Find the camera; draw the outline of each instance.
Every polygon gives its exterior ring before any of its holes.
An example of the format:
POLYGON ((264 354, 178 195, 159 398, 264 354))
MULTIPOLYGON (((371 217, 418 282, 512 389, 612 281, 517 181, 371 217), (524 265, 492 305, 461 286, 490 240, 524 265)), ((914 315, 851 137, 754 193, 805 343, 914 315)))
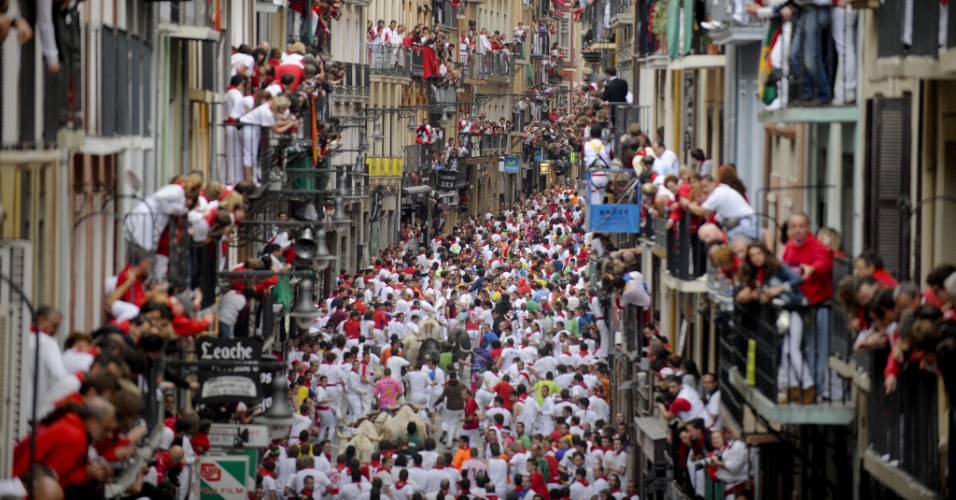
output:
POLYGON ((693 462, 696 470, 699 470, 706 467, 714 466, 717 461, 722 461, 722 457, 721 454, 716 454, 713 456, 709 457, 693 462))
POLYGON ((666 405, 666 401, 663 396, 659 396, 661 395, 655 397, 655 402, 657 403, 666 405))

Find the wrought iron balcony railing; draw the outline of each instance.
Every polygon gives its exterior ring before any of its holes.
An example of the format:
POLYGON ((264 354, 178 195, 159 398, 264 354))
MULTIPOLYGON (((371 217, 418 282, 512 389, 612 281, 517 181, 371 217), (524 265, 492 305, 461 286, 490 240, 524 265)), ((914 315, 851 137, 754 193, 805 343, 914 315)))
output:
POLYGON ((365 97, 369 96, 370 88, 370 67, 368 64, 348 63, 344 63, 345 68, 345 72, 343 80, 340 84, 333 86, 333 95, 356 96, 361 96, 365 97))
POLYGON ((405 151, 404 172, 415 172, 419 170, 431 169, 432 167, 435 148, 434 144, 417 144, 404 147, 405 151))
POLYGON ((400 46, 369 44, 367 49, 370 75, 377 75, 409 78, 411 75, 412 63, 410 51, 400 46))

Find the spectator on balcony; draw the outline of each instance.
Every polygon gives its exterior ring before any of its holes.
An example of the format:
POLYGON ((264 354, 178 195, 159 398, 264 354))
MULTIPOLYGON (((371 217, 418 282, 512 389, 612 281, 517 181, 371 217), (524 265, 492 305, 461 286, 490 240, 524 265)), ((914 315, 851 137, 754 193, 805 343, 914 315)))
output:
POLYGON ((699 148, 695 148, 690 152, 691 160, 691 165, 696 172, 701 176, 710 175, 712 168, 712 161, 708 159, 704 151, 699 148))
MULTIPOLYGON (((607 77, 601 97, 602 101, 612 104, 617 103, 627 103, 628 82, 618 77, 617 72, 615 67, 608 67, 604 69, 607 77)), ((612 105, 611 110, 612 118, 614 115, 614 108, 612 105)))
POLYGON ((255 60, 251 54, 253 50, 247 45, 242 43, 231 56, 231 60, 230 64, 231 72, 230 76, 241 75, 247 78, 252 78, 256 67, 255 60))
POLYGON ((873 250, 864 250, 854 261, 854 269, 853 273, 855 277, 862 277, 871 276, 882 285, 890 289, 894 288, 899 284, 895 278, 884 268, 883 262, 879 255, 873 250))
POLYGON ((662 417, 668 422, 678 419, 682 422, 689 422, 695 419, 702 419, 705 427, 709 427, 713 423, 697 391, 692 387, 683 384, 680 376, 672 375, 666 379, 668 393, 674 398, 669 405, 665 405, 662 399, 657 399, 657 406, 662 417))
POLYGON ((827 379, 827 360, 829 340, 829 321, 830 303, 833 294, 832 275, 833 256, 828 249, 810 233, 808 216, 799 212, 788 219, 788 241, 785 247, 782 261, 802 274, 803 279, 801 289, 815 315, 815 320, 806 333, 808 362, 813 373, 817 387, 823 387, 823 398, 831 396, 825 384, 827 379))
POLYGON ((721 396, 716 377, 713 373, 709 372, 703 374, 701 383, 703 391, 701 395, 706 409, 713 422, 710 429, 714 431, 722 429, 722 423, 719 413, 721 396))
POLYGON ((693 214, 708 219, 714 218, 718 223, 730 225, 732 223, 733 227, 727 230, 726 238, 732 239, 738 235, 750 237, 755 240, 760 240, 760 229, 755 218, 755 211, 741 194, 727 185, 715 181, 713 177, 708 175, 701 178, 701 188, 706 197, 703 203, 698 204, 686 198, 679 201, 682 206, 693 214))
POLYGON ((479 61, 481 65, 481 75, 486 74, 487 56, 491 51, 492 47, 487 28, 482 28, 479 33, 478 40, 476 44, 476 50, 479 57, 479 61))
POLYGON ((795 0, 794 5, 783 7, 780 12, 785 21, 796 16, 790 59, 792 75, 803 92, 792 101, 800 100, 813 104, 828 104, 832 98, 827 53, 827 45, 823 45, 830 37, 832 0, 795 0))
POLYGON ((679 160, 676 154, 672 151, 666 148, 663 142, 658 141, 653 143, 653 148, 657 159, 654 162, 653 172, 658 176, 677 175, 679 167, 679 160))
POLYGON ((276 134, 282 134, 302 124, 302 119, 286 119, 284 116, 290 105, 290 100, 282 95, 270 101, 264 103, 242 116, 239 120, 243 125, 243 156, 244 180, 252 180, 258 183, 262 181, 254 173, 254 166, 258 158, 258 150, 260 142, 261 128, 266 127, 276 134))
MULTIPOLYGON (((781 312, 772 314, 769 319, 784 333, 780 366, 777 374, 778 402, 785 404, 791 402, 801 402, 806 405, 815 402, 816 392, 815 382, 810 369, 802 353, 802 344, 804 331, 803 318, 800 310, 807 302, 799 287, 803 280, 796 270, 780 262, 763 243, 754 243, 747 248, 747 257, 740 266, 737 278, 742 287, 736 294, 737 303, 761 304, 763 308, 779 308, 781 312)), ((767 317, 758 308, 758 316, 767 317)))

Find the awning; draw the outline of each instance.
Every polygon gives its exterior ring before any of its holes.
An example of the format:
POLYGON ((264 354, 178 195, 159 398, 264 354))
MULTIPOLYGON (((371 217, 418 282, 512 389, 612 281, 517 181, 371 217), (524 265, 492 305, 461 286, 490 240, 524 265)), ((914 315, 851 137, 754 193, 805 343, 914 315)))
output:
POLYGON ((413 186, 405 188, 402 188, 403 197, 402 198, 403 202, 407 201, 410 202, 419 202, 424 200, 431 192, 431 187, 426 185, 420 186, 413 186))

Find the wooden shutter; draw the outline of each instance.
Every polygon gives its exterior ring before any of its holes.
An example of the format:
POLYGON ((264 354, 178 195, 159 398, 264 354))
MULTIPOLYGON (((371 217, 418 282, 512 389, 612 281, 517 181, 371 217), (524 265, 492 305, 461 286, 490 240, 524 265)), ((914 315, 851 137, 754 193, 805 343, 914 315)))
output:
POLYGON ((867 102, 867 149, 865 171, 865 228, 864 241, 867 248, 874 249, 881 257, 887 270, 900 279, 909 278, 909 245, 910 220, 908 212, 901 211, 898 204, 901 197, 910 193, 911 115, 911 97, 909 93, 899 98, 876 97, 867 102))

